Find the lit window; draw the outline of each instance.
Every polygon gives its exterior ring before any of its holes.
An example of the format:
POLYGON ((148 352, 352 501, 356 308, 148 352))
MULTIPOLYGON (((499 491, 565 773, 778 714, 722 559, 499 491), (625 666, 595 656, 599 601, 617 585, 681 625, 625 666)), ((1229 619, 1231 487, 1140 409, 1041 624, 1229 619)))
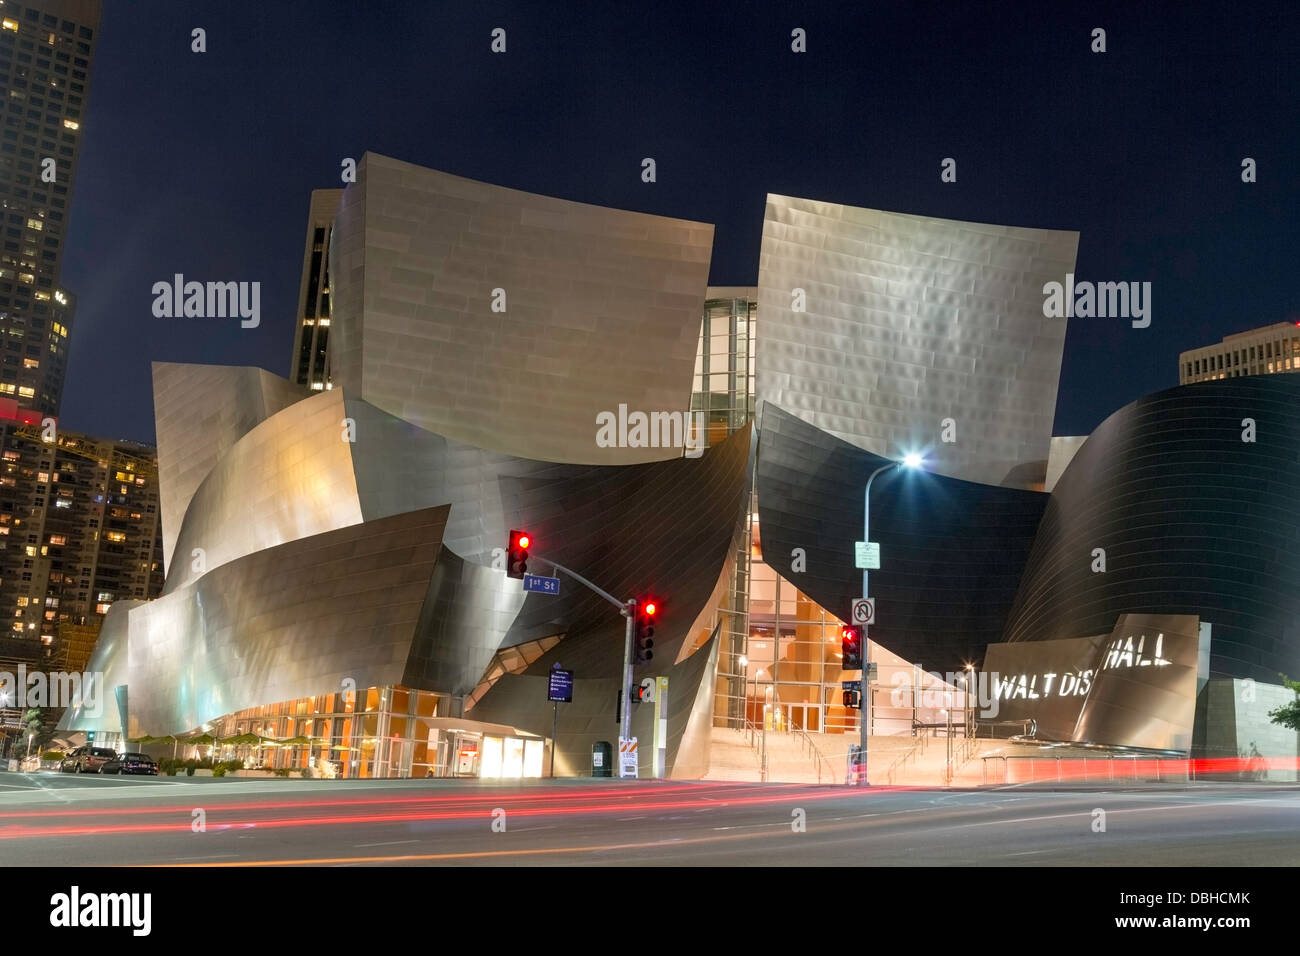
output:
POLYGON ((29 386, 23 386, 18 389, 18 394, 23 397, 30 398, 34 396, 34 388, 29 386))
POLYGON ((63 122, 63 126, 71 130, 79 130, 79 125, 76 121, 69 119, 64 118, 63 122))
POLYGON ((25 596, 20 596, 17 601, 17 605, 20 607, 27 607, 30 601, 29 597, 25 596))
POLYGON ((6 30, 17 32, 19 28, 18 22, 16 20, 5 18, 0 24, 6 30))
POLYGON ((96 606, 96 614, 107 615, 109 608, 109 603, 98 603, 96 606))
POLYGON ((56 546, 64 546, 67 542, 66 535, 58 534, 51 534, 49 540, 48 544, 56 546))
POLYGON ((126 537, 125 533, 118 531, 109 531, 105 533, 108 540, 119 543, 125 541, 126 537))
POLYGON ((26 555, 30 557, 34 557, 36 553, 36 547, 29 545, 25 549, 26 555))
POLYGON ((29 218, 27 221, 27 228, 40 231, 43 230, 43 223, 40 219, 34 218, 29 218))
POLYGON ((31 358, 24 358, 24 368, 29 369, 39 368, 40 363, 39 360, 31 358))

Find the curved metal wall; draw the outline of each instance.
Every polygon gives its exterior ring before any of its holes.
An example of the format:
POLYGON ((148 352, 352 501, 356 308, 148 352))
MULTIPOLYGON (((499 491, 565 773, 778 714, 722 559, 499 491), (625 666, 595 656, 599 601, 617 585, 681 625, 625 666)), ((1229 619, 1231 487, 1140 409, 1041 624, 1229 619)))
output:
POLYGON ((758 285, 760 323, 756 365, 756 396, 868 452, 890 456, 925 450, 936 473, 993 484, 1025 488, 1040 481, 1052 431, 1066 323, 1043 315, 1043 285, 1074 270, 1079 233, 936 219, 769 194, 764 219, 758 285), (947 417, 956 421, 956 443, 940 442, 940 422, 947 417), (805 292, 805 311, 794 312, 793 290, 805 292))
MULTIPOLYGON (((121 641, 120 616, 114 619, 113 644, 95 653, 114 683, 128 684, 131 735, 181 733, 224 714, 264 704, 338 691, 347 677, 361 687, 400 683, 428 602, 448 509, 444 506, 361 524, 266 549, 220 566, 182 589, 126 610, 126 641, 121 641)), ((97 727, 118 723, 110 705, 97 727)))
POLYGON ((626 464, 681 457, 681 448, 598 447, 596 415, 627 405, 630 411, 687 412, 714 234, 712 225, 567 201, 478 182, 367 152, 344 196, 330 249, 333 314, 329 345, 334 384, 394 415, 456 441, 536 460, 602 464, 626 464), (505 292, 505 311, 493 311, 494 288, 505 292))
MULTIPOLYGON (((974 483, 933 474, 895 470, 879 475, 872 486, 871 539, 881 544, 881 570, 869 571, 870 596, 877 598, 877 624, 869 628, 869 638, 927 670, 958 671, 967 661, 981 661, 986 645, 1000 640, 1047 498, 1045 494, 974 483)), ((854 566, 854 542, 862 538, 863 492, 868 475, 887 460, 859 449, 768 403, 763 406, 758 453, 757 483, 760 539, 764 561, 829 612, 847 619, 852 599, 861 596, 861 571, 854 566), (806 571, 794 572, 792 553, 798 547, 806 552, 806 571)))
POLYGON ((260 368, 241 366, 218 366, 155 362, 152 369, 165 570, 172 573, 172 556, 191 497, 215 465, 239 439, 268 418, 309 395, 310 391, 260 368))
POLYGON ((1211 677, 1249 678, 1277 684, 1279 672, 1300 677, 1300 375, 1250 376, 1181 386, 1146 396, 1111 415, 1082 445, 1055 487, 1008 625, 1007 641, 1081 637, 1109 632, 1122 613, 1193 614, 1211 625, 1211 677), (1093 549, 1105 549, 1106 572, 1093 572, 1093 549), (1243 442, 1244 418, 1255 421, 1256 441, 1243 442))

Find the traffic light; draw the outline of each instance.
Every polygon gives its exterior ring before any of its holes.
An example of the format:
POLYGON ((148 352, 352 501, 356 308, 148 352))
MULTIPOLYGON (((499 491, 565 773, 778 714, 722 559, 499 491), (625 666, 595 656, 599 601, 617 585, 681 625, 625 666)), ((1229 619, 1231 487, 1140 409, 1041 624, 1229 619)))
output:
POLYGON ((843 706, 849 709, 861 709, 861 696, 859 691, 853 690, 844 690, 842 693, 843 706))
POLYGON ((517 530, 510 530, 507 554, 507 577, 522 579, 527 572, 527 563, 528 551, 531 545, 531 538, 528 533, 517 530))
POLYGON ((862 641, 862 628, 851 626, 844 626, 842 630, 842 670, 860 670, 863 666, 862 652, 863 648, 862 641))
POLYGON ((650 661, 653 657, 653 651, 655 627, 655 621, 658 610, 658 602, 652 598, 639 599, 637 605, 636 632, 636 660, 643 663, 650 661))

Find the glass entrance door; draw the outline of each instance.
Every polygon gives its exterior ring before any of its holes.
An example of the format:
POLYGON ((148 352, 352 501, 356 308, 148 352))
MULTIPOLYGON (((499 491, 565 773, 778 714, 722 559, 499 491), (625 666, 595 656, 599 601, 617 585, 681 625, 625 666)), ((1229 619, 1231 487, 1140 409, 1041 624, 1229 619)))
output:
POLYGON ((782 703, 781 708, 782 712, 780 721, 782 730, 802 730, 809 733, 820 733, 822 729, 822 712, 821 705, 817 703, 782 703))

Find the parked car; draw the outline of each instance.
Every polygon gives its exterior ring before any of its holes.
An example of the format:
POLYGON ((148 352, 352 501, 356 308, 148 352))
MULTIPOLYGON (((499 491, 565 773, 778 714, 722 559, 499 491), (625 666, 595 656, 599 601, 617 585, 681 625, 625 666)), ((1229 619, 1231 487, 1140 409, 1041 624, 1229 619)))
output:
POLYGON ((116 756, 101 767, 100 772, 106 774, 137 774, 156 775, 160 772, 158 765, 147 754, 127 752, 116 756))
POLYGON ((117 756, 114 750, 105 748, 81 747, 74 750, 66 756, 60 765, 60 772, 91 773, 99 773, 104 765, 117 756))

